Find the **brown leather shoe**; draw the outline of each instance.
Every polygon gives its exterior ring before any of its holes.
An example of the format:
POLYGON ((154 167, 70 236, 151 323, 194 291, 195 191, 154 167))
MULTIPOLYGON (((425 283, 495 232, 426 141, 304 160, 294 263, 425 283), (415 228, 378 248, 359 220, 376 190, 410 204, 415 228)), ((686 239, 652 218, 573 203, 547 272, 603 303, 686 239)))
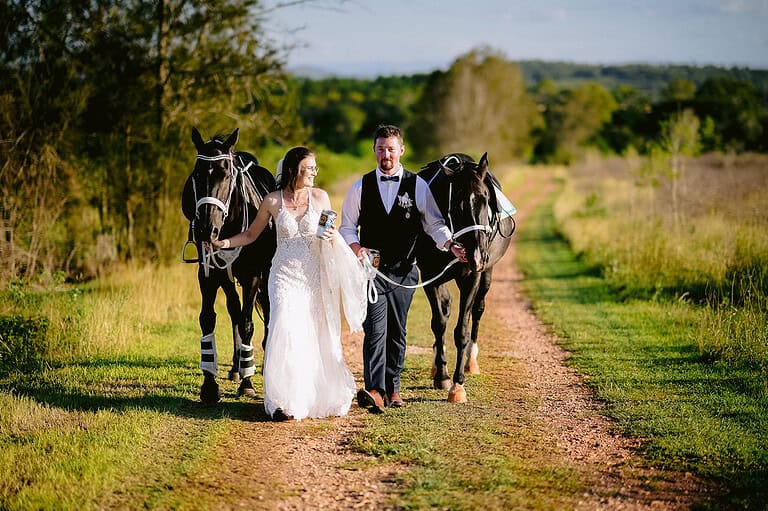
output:
POLYGON ((360 389, 357 394, 357 399, 359 407, 368 408, 373 413, 383 413, 385 409, 384 401, 381 395, 377 390, 373 389, 372 390, 360 389))
POLYGON ((405 406, 405 403, 401 397, 399 393, 394 392, 388 396, 387 403, 387 407, 397 407, 397 408, 405 406))

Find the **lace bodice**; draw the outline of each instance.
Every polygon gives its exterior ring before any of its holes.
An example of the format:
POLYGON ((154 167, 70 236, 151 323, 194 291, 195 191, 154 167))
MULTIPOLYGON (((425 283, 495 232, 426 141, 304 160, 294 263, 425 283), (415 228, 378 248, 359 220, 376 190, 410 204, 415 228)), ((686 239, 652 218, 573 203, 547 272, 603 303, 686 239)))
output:
POLYGON ((296 218, 281 200, 281 206, 276 220, 277 234, 277 247, 270 276, 270 298, 281 299, 288 297, 296 293, 303 293, 316 294, 320 292, 320 267, 318 263, 321 240, 315 236, 319 215, 314 209, 310 198, 306 212, 296 218))
MULTIPOLYGON (((286 243, 296 238, 314 238, 320 215, 313 206, 310 192, 309 197, 309 203, 305 213, 297 217, 292 214, 289 209, 284 206, 285 202, 281 191, 281 206, 278 214, 277 223, 277 233, 278 243, 286 243)), ((310 241, 305 239, 305 242, 310 241)))

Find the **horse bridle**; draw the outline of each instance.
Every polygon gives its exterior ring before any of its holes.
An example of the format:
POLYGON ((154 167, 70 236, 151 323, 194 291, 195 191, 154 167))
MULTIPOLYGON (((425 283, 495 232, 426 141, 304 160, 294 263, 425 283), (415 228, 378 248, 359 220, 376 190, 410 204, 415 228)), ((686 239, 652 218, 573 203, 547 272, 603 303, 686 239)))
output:
MULTIPOLYGON (((207 204, 211 204, 222 210, 225 219, 227 218, 232 197, 236 184, 236 171, 234 163, 234 158, 233 154, 228 152, 224 154, 213 156, 198 154, 196 159, 210 162, 215 161, 226 160, 230 161, 229 170, 231 176, 230 187, 226 203, 215 197, 209 196, 204 196, 198 200, 195 179, 192 180, 194 196, 196 200, 195 213, 196 219, 199 218, 199 210, 202 205, 207 204)), ((212 173, 214 167, 209 167, 208 173, 212 173)))
MULTIPOLYGON (((199 219, 199 211, 201 206, 207 204, 214 205, 222 211, 224 220, 228 217, 229 209, 233 194, 237 186, 237 177, 238 173, 244 174, 252 162, 241 169, 236 168, 233 154, 229 152, 224 154, 213 156, 198 154, 196 160, 209 161, 229 160, 229 171, 231 176, 230 187, 226 203, 215 197, 205 196, 198 198, 195 180, 192 180, 193 191, 196 202, 195 211, 195 220, 199 219)), ((209 276, 210 268, 226 269, 230 280, 234 280, 232 266, 235 260, 239 257, 242 247, 231 249, 206 249, 206 244, 202 243, 202 263, 205 277, 209 276)), ((249 225, 248 207, 244 207, 241 232, 246 230, 249 225)), ((245 180, 242 180, 243 192, 243 198, 245 198, 245 180)), ((194 229, 194 219, 191 224, 191 229, 194 229)), ((213 166, 208 170, 209 174, 213 171, 213 166)))

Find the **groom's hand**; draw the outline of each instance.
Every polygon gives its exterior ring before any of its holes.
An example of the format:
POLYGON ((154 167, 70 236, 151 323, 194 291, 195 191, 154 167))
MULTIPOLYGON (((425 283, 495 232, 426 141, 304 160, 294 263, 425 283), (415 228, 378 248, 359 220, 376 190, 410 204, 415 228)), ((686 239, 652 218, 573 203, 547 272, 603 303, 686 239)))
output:
POLYGON ((447 243, 449 251, 457 258, 462 262, 467 262, 466 255, 466 250, 461 244, 456 242, 450 239, 447 243))
POLYGON ((365 261, 365 260, 369 259, 370 255, 369 250, 358 243, 354 243, 350 245, 350 247, 361 262, 365 261))

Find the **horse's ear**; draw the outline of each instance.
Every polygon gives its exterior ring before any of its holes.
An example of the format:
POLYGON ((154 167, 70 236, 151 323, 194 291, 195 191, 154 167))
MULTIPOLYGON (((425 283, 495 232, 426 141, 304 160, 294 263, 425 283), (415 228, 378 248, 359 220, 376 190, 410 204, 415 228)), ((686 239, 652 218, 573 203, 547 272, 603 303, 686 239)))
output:
POLYGON ((484 180, 488 170, 488 163, 487 152, 485 152, 480 159, 477 166, 477 176, 480 180, 484 180))
POLYGON ((197 128, 193 126, 192 128, 191 137, 192 141, 199 153, 203 150, 205 144, 200 133, 197 128))
POLYGON ((229 150, 230 148, 234 147, 238 140, 239 136, 239 128, 235 128, 235 129, 225 142, 224 145, 225 150, 229 150))

